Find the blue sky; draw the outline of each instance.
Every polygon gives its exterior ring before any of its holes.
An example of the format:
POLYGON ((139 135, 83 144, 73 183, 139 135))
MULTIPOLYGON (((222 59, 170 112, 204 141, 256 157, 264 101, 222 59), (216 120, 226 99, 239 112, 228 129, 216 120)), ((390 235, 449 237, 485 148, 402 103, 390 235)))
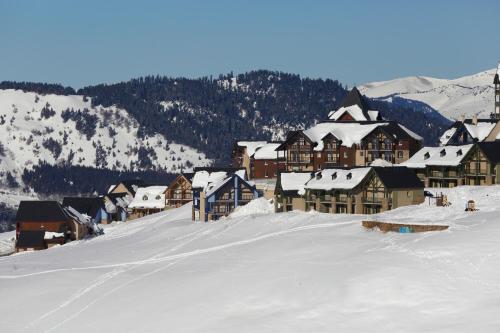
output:
POLYGON ((312 77, 333 78, 350 85, 411 75, 423 75, 452 78, 495 67, 500 58, 500 0, 454 1, 292 1, 216 1, 192 1, 64 0, 36 1, 0 0, 0 80, 57 82, 76 87, 105 82, 116 82, 143 75, 153 74, 194 77, 231 72, 238 73, 254 69, 266 69, 286 71, 312 77))

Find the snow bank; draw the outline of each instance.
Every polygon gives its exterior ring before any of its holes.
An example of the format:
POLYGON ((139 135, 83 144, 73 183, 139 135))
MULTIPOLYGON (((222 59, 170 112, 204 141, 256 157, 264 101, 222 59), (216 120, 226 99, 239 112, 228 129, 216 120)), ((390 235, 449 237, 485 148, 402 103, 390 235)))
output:
POLYGON ((274 205, 271 200, 268 200, 262 197, 262 198, 255 199, 251 201, 246 205, 237 207, 234 212, 229 215, 234 218, 239 217, 250 215, 263 214, 269 214, 274 213, 274 205))

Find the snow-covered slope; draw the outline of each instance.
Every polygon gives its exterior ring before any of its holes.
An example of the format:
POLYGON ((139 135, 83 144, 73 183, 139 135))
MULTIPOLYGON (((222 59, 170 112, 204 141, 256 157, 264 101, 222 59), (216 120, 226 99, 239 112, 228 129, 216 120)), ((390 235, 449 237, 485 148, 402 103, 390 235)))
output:
POLYGON ((377 98, 396 96, 407 99, 420 101, 427 104, 448 118, 453 119, 459 119, 462 114, 470 117, 474 114, 478 114, 481 117, 489 117, 490 113, 494 111, 494 95, 493 80, 496 70, 492 69, 472 75, 450 80, 419 76, 401 78, 387 81, 367 83, 359 87, 360 92, 368 97, 377 98))
POLYGON ((406 207, 372 217, 380 220, 450 224, 450 229, 442 232, 411 234, 382 233, 364 230, 360 224, 366 215, 334 215, 297 212, 259 215, 252 209, 235 217, 211 223, 190 222, 191 206, 187 206, 134 221, 106 227, 104 236, 34 253, 26 253, 0 258, 0 331, 7 332, 334 332, 496 332, 500 326, 500 286, 499 282, 500 262, 499 187, 462 187, 448 191, 452 207, 419 206, 406 207), (463 212, 467 199, 475 199, 480 211, 472 213, 463 212))
POLYGON ((88 166, 120 170, 138 170, 153 166, 174 172, 182 167, 186 170, 198 165, 207 165, 209 161, 204 154, 189 147, 170 142, 159 134, 142 139, 138 137, 138 123, 124 110, 114 107, 92 107, 90 99, 77 95, 41 95, 36 93, 10 89, 0 90, 0 142, 3 148, 0 149, 0 173, 4 175, 9 171, 18 178, 25 168, 30 168, 44 161, 53 164, 68 163, 72 165, 88 166), (152 162, 144 164, 144 156, 148 157, 152 162))

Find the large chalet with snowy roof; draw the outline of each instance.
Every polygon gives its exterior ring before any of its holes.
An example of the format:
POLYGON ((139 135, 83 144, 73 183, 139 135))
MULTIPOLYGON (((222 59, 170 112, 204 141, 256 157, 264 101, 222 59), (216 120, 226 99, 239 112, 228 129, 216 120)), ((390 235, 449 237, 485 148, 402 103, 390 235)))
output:
POLYGON ((433 147, 424 147, 407 161, 401 164, 407 167, 413 169, 417 176, 424 182, 426 187, 452 187, 464 185, 487 185, 500 184, 500 141, 492 142, 479 142, 475 144, 471 144, 455 146, 433 147))
POLYGON ((166 194, 167 206, 171 208, 176 208, 184 205, 192 201, 192 180, 194 176, 194 173, 181 173, 169 184, 168 189, 166 194))
POLYGON ((327 213, 362 214, 373 214, 408 205, 421 204, 424 200, 424 185, 411 170, 405 167, 397 166, 393 167, 366 167, 346 169, 326 169, 313 173, 287 172, 280 173, 278 181, 275 206, 277 212, 284 212, 294 210, 301 210, 305 211, 314 210, 327 213))
POLYGON ((330 113, 329 120, 320 123, 308 129, 289 132, 286 139, 276 150, 284 152, 286 171, 316 171, 327 168, 342 167, 369 166, 374 160, 381 159, 393 164, 397 164, 405 161, 421 148, 423 139, 402 125, 394 121, 383 121, 378 112, 369 110, 365 104, 358 90, 354 88, 348 95, 338 110, 330 113))

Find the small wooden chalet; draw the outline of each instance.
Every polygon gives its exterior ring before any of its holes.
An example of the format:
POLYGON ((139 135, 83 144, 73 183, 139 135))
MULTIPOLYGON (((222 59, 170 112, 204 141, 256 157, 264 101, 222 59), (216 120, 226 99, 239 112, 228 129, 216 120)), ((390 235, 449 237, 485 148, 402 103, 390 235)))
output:
POLYGON ((130 217, 132 218, 136 218, 160 212, 165 210, 166 204, 166 195, 168 188, 167 186, 160 186, 156 185, 156 186, 141 187, 137 188, 135 195, 132 201, 128 206, 128 208, 131 212, 130 217))
MULTIPOLYGON (((286 192, 282 193, 283 198, 276 200, 282 202, 286 202, 288 206, 284 211, 294 209, 307 211, 312 210, 327 213, 362 214, 373 214, 408 205, 419 204, 424 201, 424 185, 409 168, 399 167, 369 167, 345 169, 327 169, 312 173, 299 191, 290 199, 286 192)), ((281 176, 280 187, 283 187, 285 172, 281 176)), ((294 188, 300 188, 301 184, 297 183, 294 188)))
POLYGON ((16 251, 35 250, 44 249, 57 244, 63 244, 67 241, 81 239, 91 233, 98 233, 99 229, 95 227, 94 223, 87 219, 70 207, 64 209, 57 201, 21 201, 16 216, 16 251))
POLYGON ((62 205, 64 207, 72 207, 81 214, 85 215, 90 217, 93 223, 102 223, 107 224, 108 218, 104 203, 104 199, 101 197, 64 197, 62 205))
POLYGON ((194 173, 181 173, 169 184, 168 189, 166 195, 167 207, 179 207, 192 201, 192 180, 194 176, 194 173))
POLYGON ((195 171, 192 184, 193 190, 193 201, 192 216, 193 220, 207 221, 216 220, 231 213, 235 208, 246 204, 259 196, 255 186, 247 181, 245 169, 235 170, 230 170, 226 168, 205 168, 202 170, 195 171))
POLYGON ((140 179, 131 179, 129 180, 124 180, 119 183, 115 185, 112 185, 109 190, 108 193, 112 194, 125 193, 133 197, 135 196, 135 192, 136 192, 138 188, 144 186, 144 182, 140 179))

